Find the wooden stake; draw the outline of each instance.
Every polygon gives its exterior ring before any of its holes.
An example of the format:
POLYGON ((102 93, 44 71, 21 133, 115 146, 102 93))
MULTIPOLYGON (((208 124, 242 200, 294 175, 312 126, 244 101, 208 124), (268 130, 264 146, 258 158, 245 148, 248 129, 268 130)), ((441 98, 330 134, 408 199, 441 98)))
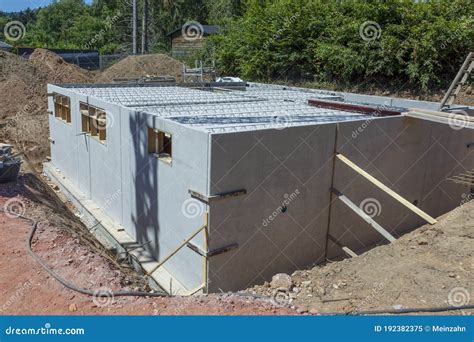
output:
POLYGON ((433 224, 437 223, 437 220, 433 218, 395 192, 389 188, 372 176, 356 165, 351 161, 347 158, 341 154, 337 154, 337 158, 362 176, 368 180, 373 184, 385 192, 393 198, 416 214, 424 219, 429 223, 433 225, 433 224))

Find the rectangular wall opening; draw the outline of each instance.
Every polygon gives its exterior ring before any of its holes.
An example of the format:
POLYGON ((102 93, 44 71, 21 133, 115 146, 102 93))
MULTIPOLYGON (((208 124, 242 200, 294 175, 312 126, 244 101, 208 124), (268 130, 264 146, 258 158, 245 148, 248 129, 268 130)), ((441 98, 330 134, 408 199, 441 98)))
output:
POLYGON ((106 133, 107 119, 107 115, 105 110, 97 107, 86 104, 81 102, 80 105, 82 132, 87 134, 105 144, 107 135, 106 133))
POLYGON ((54 94, 53 100, 54 102, 54 113, 55 117, 68 123, 71 123, 71 117, 70 98, 66 96, 58 94, 54 94))
POLYGON ((172 158, 172 135, 169 133, 152 128, 148 128, 148 153, 154 155, 163 161, 170 162, 172 158))

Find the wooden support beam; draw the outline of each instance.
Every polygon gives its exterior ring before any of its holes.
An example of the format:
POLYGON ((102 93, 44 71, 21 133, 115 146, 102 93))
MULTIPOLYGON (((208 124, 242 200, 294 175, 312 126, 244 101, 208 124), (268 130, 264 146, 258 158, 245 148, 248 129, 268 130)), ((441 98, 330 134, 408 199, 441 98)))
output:
POLYGON ((374 177, 369 174, 355 164, 347 158, 341 154, 337 154, 337 158, 352 169, 393 198, 416 214, 421 217, 429 223, 433 225, 438 221, 417 207, 395 192, 386 186, 374 177))
POLYGON ((328 239, 330 240, 345 252, 348 256, 353 257, 357 257, 358 255, 348 247, 343 245, 335 238, 332 235, 328 234, 328 239))
POLYGON ((244 195, 248 192, 244 189, 241 189, 218 194, 217 195, 207 196, 200 193, 196 191, 189 189, 188 191, 192 198, 193 198, 202 202, 206 204, 209 204, 214 201, 226 199, 240 196, 244 195))
POLYGON ((351 257, 357 257, 358 255, 349 248, 345 246, 343 246, 342 249, 345 253, 351 257))
POLYGON ((358 206, 354 203, 346 196, 341 193, 336 189, 333 188, 332 190, 335 195, 345 204, 360 217, 389 241, 392 242, 396 240, 393 236, 368 215, 358 206))
POLYGON ((402 111, 400 110, 396 110, 387 106, 370 106, 366 105, 335 101, 316 99, 311 99, 307 101, 309 105, 322 108, 334 109, 339 110, 343 110, 376 116, 377 117, 390 116, 394 116, 401 115, 402 111))
POLYGON ((185 240, 179 245, 169 254, 163 260, 159 262, 157 266, 152 269, 152 270, 146 273, 150 275, 154 272, 170 259, 172 257, 182 248, 198 234, 202 231, 202 230, 207 228, 207 225, 205 224, 198 229, 189 237, 185 240))

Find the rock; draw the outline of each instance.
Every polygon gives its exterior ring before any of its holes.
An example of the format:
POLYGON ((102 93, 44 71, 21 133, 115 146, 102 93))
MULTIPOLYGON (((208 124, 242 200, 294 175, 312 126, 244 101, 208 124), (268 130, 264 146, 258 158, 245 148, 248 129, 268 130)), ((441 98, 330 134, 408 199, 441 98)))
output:
POLYGON ((308 311, 310 312, 309 313, 313 315, 319 314, 319 311, 316 309, 312 309, 308 311))
POLYGON ((309 280, 307 281, 305 281, 301 282, 302 286, 305 287, 309 286, 312 282, 309 280))
POLYGON ((395 304, 394 306, 393 304, 393 308, 397 310, 401 309, 404 307, 400 304, 395 304))
POLYGON ((293 286, 292 280, 290 276, 286 274, 282 273, 281 273, 274 275, 270 284, 271 287, 277 289, 277 288, 282 289, 289 291, 293 286))
POLYGON ((452 278, 455 278, 456 276, 456 274, 452 272, 448 273, 448 276, 452 278))
POLYGON ((69 311, 74 312, 72 311, 77 311, 77 305, 74 303, 73 303, 69 305, 69 311))
POLYGON ((428 245, 428 241, 425 239, 419 239, 418 241, 418 245, 428 245))
POLYGON ((299 314, 303 314, 308 312, 308 310, 299 308, 295 311, 299 314))

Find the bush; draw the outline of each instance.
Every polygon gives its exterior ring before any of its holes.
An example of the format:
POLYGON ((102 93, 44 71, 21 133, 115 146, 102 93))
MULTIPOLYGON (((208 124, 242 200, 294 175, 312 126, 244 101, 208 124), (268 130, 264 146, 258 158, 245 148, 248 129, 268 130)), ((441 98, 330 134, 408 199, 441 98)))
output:
POLYGON ((468 52, 473 49, 474 35, 474 5, 471 0, 444 0, 425 2, 403 1, 343 1, 287 0, 267 1, 255 0, 248 3, 244 16, 233 21, 218 35, 211 38, 209 42, 215 52, 218 67, 223 74, 238 75, 250 80, 274 81, 280 79, 289 79, 296 81, 334 82, 338 84, 351 85, 369 80, 391 86, 425 90, 446 86, 451 81, 468 52))

